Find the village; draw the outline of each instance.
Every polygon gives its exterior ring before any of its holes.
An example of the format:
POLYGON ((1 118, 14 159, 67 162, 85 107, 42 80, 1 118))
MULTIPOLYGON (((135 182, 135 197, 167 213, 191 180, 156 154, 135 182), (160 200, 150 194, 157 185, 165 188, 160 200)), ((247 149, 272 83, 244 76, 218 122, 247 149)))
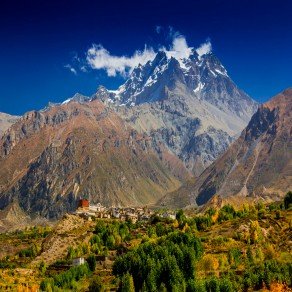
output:
POLYGON ((91 220, 95 218, 116 219, 122 221, 130 221, 133 223, 140 221, 149 221, 154 214, 162 218, 169 219, 176 219, 176 212, 174 211, 156 212, 148 208, 147 206, 141 207, 108 207, 103 206, 99 203, 95 204, 91 204, 89 200, 85 199, 80 199, 78 203, 77 208, 75 214, 87 219, 91 220))
MULTIPOLYGON (((155 216, 166 219, 176 220, 176 211, 156 210, 157 211, 152 210, 146 206, 142 207, 114 207, 116 206, 106 207, 100 203, 92 204, 88 199, 82 198, 78 200, 76 210, 72 214, 80 217, 89 221, 93 221, 97 219, 109 219, 118 220, 124 222, 130 222, 134 224, 140 222, 148 222, 155 216)), ((97 264, 97 269, 104 270, 111 269, 113 263, 116 257, 116 251, 109 251, 109 254, 105 255, 104 254, 96 255, 95 257, 97 264)), ((72 259, 70 266, 79 266, 85 264, 86 261, 84 257, 76 257, 72 259)), ((66 265, 60 265, 54 268, 61 269, 68 266, 66 265)))

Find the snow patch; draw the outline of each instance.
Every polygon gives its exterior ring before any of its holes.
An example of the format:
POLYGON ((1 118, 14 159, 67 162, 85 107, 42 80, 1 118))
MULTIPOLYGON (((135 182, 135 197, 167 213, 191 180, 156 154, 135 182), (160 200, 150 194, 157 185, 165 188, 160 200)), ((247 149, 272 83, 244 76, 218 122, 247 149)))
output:
POLYGON ((225 71, 221 71, 217 69, 214 70, 217 72, 217 73, 225 76, 228 77, 228 75, 226 71, 225 69, 225 71))
POLYGON ((193 91, 196 93, 200 91, 204 88, 204 84, 200 82, 199 83, 198 85, 193 91))
POLYGON ((210 68, 209 70, 212 74, 215 78, 216 76, 218 75, 211 70, 210 68))
POLYGON ((72 99, 73 98, 70 98, 62 102, 62 105, 65 104, 69 103, 72 99))

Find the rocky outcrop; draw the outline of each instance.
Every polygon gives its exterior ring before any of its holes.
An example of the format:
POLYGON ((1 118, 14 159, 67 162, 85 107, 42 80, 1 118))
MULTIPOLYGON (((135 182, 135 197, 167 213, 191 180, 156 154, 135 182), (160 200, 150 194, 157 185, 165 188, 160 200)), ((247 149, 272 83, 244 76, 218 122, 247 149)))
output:
POLYGON ((5 113, 1 113, 0 111, 0 137, 2 136, 5 131, 19 119, 19 117, 17 116, 13 116, 5 113))

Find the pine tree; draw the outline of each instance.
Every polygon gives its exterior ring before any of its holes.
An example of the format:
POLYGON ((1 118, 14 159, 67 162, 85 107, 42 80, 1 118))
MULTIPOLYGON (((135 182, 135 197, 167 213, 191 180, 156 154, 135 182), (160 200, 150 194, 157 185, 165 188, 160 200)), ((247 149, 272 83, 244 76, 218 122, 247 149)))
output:
POLYGON ((125 273, 127 274, 123 275, 122 279, 120 285, 121 283, 119 290, 121 292, 135 292, 135 288, 133 278, 129 273, 125 273))
POLYGON ((285 209, 289 209, 289 208, 292 204, 292 191, 289 191, 286 195, 284 199, 284 205, 285 209))

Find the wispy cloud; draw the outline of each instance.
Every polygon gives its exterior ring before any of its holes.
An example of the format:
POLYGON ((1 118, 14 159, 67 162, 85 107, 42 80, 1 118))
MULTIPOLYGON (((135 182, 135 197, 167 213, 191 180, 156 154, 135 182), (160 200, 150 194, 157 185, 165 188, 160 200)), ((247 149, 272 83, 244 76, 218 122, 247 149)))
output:
POLYGON ((77 73, 76 69, 71 66, 70 64, 66 64, 64 67, 66 68, 75 75, 77 75, 77 73))
POLYGON ((182 35, 179 31, 175 30, 172 26, 169 26, 168 29, 168 36, 170 39, 174 39, 180 36, 182 36, 182 35))
POLYGON ((171 45, 167 47, 161 46, 155 50, 151 47, 145 45, 144 50, 136 50, 131 56, 121 55, 123 56, 114 55, 100 44, 94 44, 89 48, 85 54, 85 59, 81 58, 75 53, 72 59, 72 65, 68 64, 64 66, 76 75, 78 71, 86 73, 92 70, 105 70, 108 76, 113 77, 120 75, 126 78, 139 64, 143 65, 155 58, 157 51, 164 51, 170 59, 171 56, 179 60, 186 59, 195 51, 197 52, 200 59, 202 55, 207 54, 212 50, 212 46, 210 40, 208 40, 197 48, 191 47, 187 44, 186 38, 181 34, 170 26, 166 28, 158 25, 154 28, 158 34, 163 34, 166 38, 171 40, 171 45))
POLYGON ((210 40, 205 41, 207 42, 201 44, 196 50, 197 54, 198 52, 199 58, 203 55, 210 53, 212 50, 212 46, 210 40))
POLYGON ((159 33, 160 35, 161 29, 162 31, 162 26, 158 25, 155 27, 155 30, 158 35, 159 33))
POLYGON ((85 72, 89 72, 88 71, 85 65, 82 65, 80 68, 81 71, 85 73, 85 72))
POLYGON ((93 69, 103 69, 107 71, 108 76, 116 76, 119 72, 122 76, 126 76, 128 72, 132 72, 133 69, 140 64, 143 65, 147 62, 155 57, 155 53, 153 49, 145 47, 143 51, 135 51, 133 55, 129 57, 127 56, 117 56, 113 55, 100 44, 98 45, 94 45, 87 51, 87 55, 86 59, 89 66, 93 69))

